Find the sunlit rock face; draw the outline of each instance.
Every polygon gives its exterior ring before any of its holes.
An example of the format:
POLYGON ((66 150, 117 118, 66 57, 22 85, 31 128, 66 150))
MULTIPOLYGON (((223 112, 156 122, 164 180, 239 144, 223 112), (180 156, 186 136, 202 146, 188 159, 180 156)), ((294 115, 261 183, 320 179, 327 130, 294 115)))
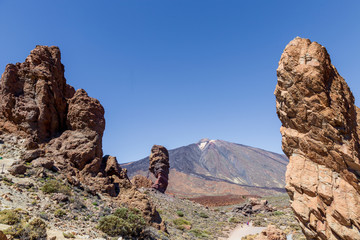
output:
POLYGON ((17 145, 20 150, 18 154, 8 154, 8 158, 17 158, 9 172, 13 174, 23 174, 26 170, 25 163, 32 162, 32 167, 42 171, 44 168, 55 171, 64 176, 70 184, 83 188, 94 194, 102 193, 116 203, 140 210, 147 221, 153 223, 154 227, 166 229, 152 203, 147 199, 146 195, 136 190, 128 178, 126 169, 121 168, 115 157, 103 156, 102 145, 102 138, 105 127, 104 108, 97 99, 90 97, 83 88, 75 91, 73 87, 67 84, 64 75, 64 67, 61 61, 61 54, 59 48, 55 46, 36 46, 23 63, 11 64, 7 65, 0 81, 0 141, 9 145, 17 145))
POLYGON ((290 160, 286 174, 286 188, 291 199, 293 210, 304 232, 308 239, 360 239, 360 173, 358 125, 358 118, 359 110, 354 104, 354 98, 348 86, 332 64, 329 55, 324 47, 315 42, 297 37, 287 45, 281 57, 277 71, 278 82, 275 90, 277 114, 282 123, 281 129, 283 150, 290 160))

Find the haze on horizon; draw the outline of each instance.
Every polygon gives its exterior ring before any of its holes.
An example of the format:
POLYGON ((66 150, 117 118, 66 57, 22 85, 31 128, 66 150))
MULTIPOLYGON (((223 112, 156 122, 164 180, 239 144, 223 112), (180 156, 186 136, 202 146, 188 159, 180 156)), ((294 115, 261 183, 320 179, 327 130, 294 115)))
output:
POLYGON ((232 0, 228 1, 209 0, 205 1, 175 0, 140 1, 136 0, 109 1, 105 4, 86 1, 62 1, 57 4, 42 0, 32 2, 23 0, 18 1, 0 0, 0 27, 2 37, 0 41, 0 71, 3 72, 7 63, 23 62, 35 45, 56 45, 60 47, 67 81, 76 88, 84 88, 91 97, 99 99, 105 109, 106 126, 103 142, 104 154, 115 155, 120 163, 138 160, 148 155, 153 144, 161 144, 171 149, 197 142, 202 138, 219 139, 260 148, 282 154, 281 147, 280 122, 276 116, 274 91, 276 83, 276 68, 282 52, 289 41, 298 36, 318 42, 327 48, 335 66, 348 83, 356 99, 360 99, 360 64, 360 29, 357 25, 360 21, 360 1, 348 1, 344 4, 337 1, 251 1, 245 2, 232 0))

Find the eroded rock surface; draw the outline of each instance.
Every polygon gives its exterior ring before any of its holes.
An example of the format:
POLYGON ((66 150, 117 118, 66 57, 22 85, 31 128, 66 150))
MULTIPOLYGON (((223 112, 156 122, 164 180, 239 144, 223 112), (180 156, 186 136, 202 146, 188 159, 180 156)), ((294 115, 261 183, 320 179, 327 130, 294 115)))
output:
POLYGON ((324 47, 307 39, 295 38, 286 47, 281 57, 277 71, 278 83, 275 90, 277 113, 282 123, 281 129, 283 150, 290 160, 286 174, 286 188, 292 201, 292 207, 303 230, 308 239, 360 239, 360 186, 359 182, 360 178, 358 110, 354 103, 354 98, 348 86, 332 64, 329 55, 324 47))
POLYGON ((152 188, 158 190, 163 193, 165 192, 168 185, 168 178, 170 165, 169 164, 169 154, 166 148, 160 145, 154 145, 151 150, 151 154, 149 158, 150 162, 149 171, 154 174, 157 180, 156 181, 153 185, 152 188))
POLYGON ((24 63, 8 64, 1 78, 0 87, 0 134, 2 145, 7 146, 6 144, 15 145, 20 149, 18 154, 8 157, 17 157, 21 154, 20 161, 15 161, 13 167, 8 170, 14 174, 23 174, 26 170, 26 163, 33 162, 32 167, 39 168, 39 176, 45 176, 44 168, 60 172, 72 184, 86 189, 93 193, 102 193, 113 197, 114 201, 142 210, 147 221, 161 223, 154 207, 144 195, 136 190, 127 177, 126 170, 121 168, 115 157, 107 156, 103 157, 102 146, 102 138, 105 127, 104 109, 98 100, 88 96, 85 90, 81 89, 75 91, 73 87, 67 84, 64 75, 64 67, 61 62, 61 55, 58 47, 37 46, 26 59, 24 63))
POLYGON ((283 231, 279 229, 275 226, 273 225, 269 225, 266 229, 261 232, 254 240, 286 240, 286 235, 283 231))
POLYGON ((153 184, 153 182, 149 179, 144 176, 141 175, 138 175, 134 176, 131 180, 131 182, 138 188, 150 188, 153 184))

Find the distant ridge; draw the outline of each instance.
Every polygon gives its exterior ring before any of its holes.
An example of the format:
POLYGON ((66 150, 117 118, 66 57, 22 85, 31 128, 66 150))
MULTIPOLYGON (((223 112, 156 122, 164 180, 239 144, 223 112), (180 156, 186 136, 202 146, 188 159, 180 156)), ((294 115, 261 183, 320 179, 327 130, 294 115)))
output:
MULTIPOLYGON (((285 173, 288 160, 285 155, 279 154, 240 144, 219 140, 212 140, 205 138, 196 143, 170 150, 170 175, 168 191, 177 194, 188 196, 201 195, 242 194, 262 194, 267 190, 283 191, 285 184, 285 173)), ((131 163, 122 164, 123 167, 127 168, 129 177, 132 177, 138 174, 148 176, 148 171, 149 161, 147 157, 131 163)))

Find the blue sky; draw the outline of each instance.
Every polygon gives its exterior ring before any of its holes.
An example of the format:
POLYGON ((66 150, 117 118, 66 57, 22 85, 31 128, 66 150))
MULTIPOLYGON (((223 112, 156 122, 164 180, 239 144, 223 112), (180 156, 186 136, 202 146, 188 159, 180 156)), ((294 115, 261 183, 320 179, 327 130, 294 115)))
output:
POLYGON ((360 1, 275 1, 180 0, 56 1, 0 0, 0 71, 3 72, 7 63, 22 62, 36 45, 56 45, 60 47, 67 81, 77 89, 82 87, 93 97, 99 99, 105 108, 106 126, 103 142, 104 153, 116 156, 119 162, 134 161, 148 155, 153 144, 161 144, 170 149, 196 142, 202 138, 220 139, 257 147, 280 153, 281 147, 280 122, 276 116, 274 91, 276 83, 276 68, 282 52, 288 42, 297 36, 305 37, 324 45, 332 57, 332 62, 350 86, 356 98, 360 100, 360 13, 360 1))

